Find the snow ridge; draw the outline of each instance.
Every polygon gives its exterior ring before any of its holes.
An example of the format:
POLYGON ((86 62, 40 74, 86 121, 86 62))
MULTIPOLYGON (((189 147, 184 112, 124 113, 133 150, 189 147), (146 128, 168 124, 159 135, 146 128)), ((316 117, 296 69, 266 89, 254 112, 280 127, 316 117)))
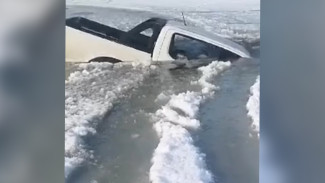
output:
POLYGON ((250 89, 250 96, 248 101, 246 105, 246 107, 248 111, 248 115, 252 120, 252 126, 253 130, 257 132, 259 137, 259 131, 260 119, 259 121, 260 115, 260 76, 258 76, 255 83, 254 84, 250 89))
POLYGON ((88 136, 96 133, 96 126, 104 117, 107 112, 112 109, 113 105, 119 98, 123 97, 126 91, 138 86, 149 73, 148 68, 140 66, 133 66, 125 64, 93 63, 79 65, 79 70, 71 74, 66 81, 65 92, 65 177, 67 178, 76 167, 81 165, 86 159, 93 158, 92 151, 85 149, 84 138, 88 136))
POLYGON ((153 183, 185 183, 189 182, 202 183, 209 183, 213 182, 213 176, 207 168, 205 161, 205 155, 194 145, 194 141, 190 133, 190 130, 197 130, 200 126, 200 121, 196 119, 201 104, 217 90, 216 86, 209 82, 217 75, 223 71, 231 65, 230 62, 223 62, 215 61, 208 65, 209 66, 200 67, 199 70, 202 74, 200 79, 191 83, 201 86, 201 91, 188 91, 171 96, 168 102, 161 109, 157 110, 154 116, 155 120, 154 128, 160 138, 160 142, 154 152, 152 160, 152 165, 150 169, 150 181, 153 183))

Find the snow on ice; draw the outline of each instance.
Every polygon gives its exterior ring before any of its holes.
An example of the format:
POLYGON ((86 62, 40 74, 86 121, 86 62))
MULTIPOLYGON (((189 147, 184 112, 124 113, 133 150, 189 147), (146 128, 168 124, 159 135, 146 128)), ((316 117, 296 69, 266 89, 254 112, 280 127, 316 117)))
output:
POLYGON ((162 132, 159 144, 155 151, 154 155, 152 159, 153 164, 150 170, 150 178, 151 182, 156 183, 177 183, 192 182, 203 183, 212 182, 212 175, 206 168, 204 157, 204 154, 200 153, 198 149, 194 146, 192 138, 190 134, 186 129, 181 126, 172 124, 168 122, 159 122, 155 125, 157 129, 159 127, 161 132, 162 132))
MULTIPOLYGON (((118 23, 122 21, 127 22, 132 19, 134 19, 135 12, 137 12, 138 17, 146 14, 148 18, 154 16, 160 16, 172 18, 176 18, 182 20, 181 12, 183 12, 188 25, 202 28, 212 33, 225 37, 237 40, 255 41, 260 39, 260 0, 245 0, 241 1, 235 0, 203 0, 198 3, 197 0, 180 0, 176 1, 170 0, 165 1, 153 0, 103 0, 68 0, 66 4, 71 6, 78 5, 89 6, 89 10, 95 10, 94 6, 97 7, 112 8, 101 12, 96 10, 90 14, 85 16, 92 19, 93 18, 99 20, 105 24, 109 23, 110 26, 115 26, 110 23, 114 22, 118 23), (126 13, 124 16, 114 17, 115 15, 107 13, 114 8, 129 9, 135 9, 138 11, 130 11, 122 10, 126 13), (111 19, 110 21, 106 21, 106 19, 111 19), (148 11, 145 13, 140 11, 148 11)), ((127 29, 131 28, 136 24, 130 24, 127 29)), ((119 28, 123 28, 121 27, 117 26, 119 28)))
MULTIPOLYGON (((216 61, 207 66, 198 68, 202 75, 200 79, 192 82, 192 84, 200 86, 200 91, 189 91, 172 95, 163 92, 157 97, 156 102, 162 103, 162 107, 156 111, 154 128, 157 132, 160 141, 154 153, 150 170, 150 180, 154 183, 167 183, 194 182, 201 183, 213 182, 213 176, 206 167, 205 157, 194 144, 190 131, 198 129, 200 125, 197 115, 200 105, 219 88, 210 82, 212 78, 230 66, 230 62, 220 62, 216 61)), ((66 126, 65 139, 66 143, 65 154, 65 173, 66 177, 78 166, 92 155, 84 146, 83 137, 96 133, 96 124, 112 107, 116 101, 124 95, 127 90, 138 85, 148 73, 147 68, 122 66, 113 66, 109 64, 91 64, 87 66, 81 66, 79 71, 72 74, 67 81, 66 88, 66 126)), ((138 1, 128 0, 67 0, 67 5, 79 5, 149 10, 160 10, 155 12, 181 18, 180 11, 184 11, 189 24, 203 28, 210 32, 232 38, 259 39, 259 0, 246 0, 240 2, 236 0, 219 0, 215 1, 204 0, 198 4, 196 0, 165 1, 151 0, 142 0, 138 1)), ((118 23, 127 19, 139 23, 141 20, 134 20, 134 16, 129 17, 127 11, 124 19, 112 15, 108 16, 106 10, 87 14, 90 18, 102 20, 105 24, 114 21, 118 23)), ((131 27, 126 20, 120 28, 126 29, 131 27)))
POLYGON ((159 0, 136 0, 138 1, 130 0, 91 0, 93 1, 85 0, 67 0, 67 5, 81 5, 94 6, 107 7, 124 8, 133 9, 150 10, 157 9, 155 10, 164 9, 175 9, 188 10, 195 11, 193 10, 201 11, 224 10, 252 10, 260 8, 259 3, 260 5, 260 0, 244 0, 240 1, 236 0, 201 0, 199 4, 197 0, 180 0, 176 1, 172 0, 167 0, 163 1, 159 0))
POLYGON ((139 85, 150 71, 147 67, 142 67, 141 65, 133 66, 126 64, 117 64, 113 65, 108 63, 90 63, 80 65, 77 71, 71 73, 66 82, 65 92, 65 177, 67 178, 73 170, 88 158, 92 158, 92 154, 84 147, 83 138, 96 133, 96 125, 113 106, 116 101, 123 96, 129 90, 139 85))
POLYGON ((248 111, 248 115, 252 120, 252 126, 255 131, 259 134, 259 130, 260 120, 259 121, 260 115, 260 77, 258 76, 253 86, 251 86, 250 90, 250 94, 251 94, 247 103, 246 107, 248 111))
POLYGON ((201 91, 188 91, 181 93, 172 95, 166 105, 162 106, 162 108, 156 111, 154 118, 155 122, 154 127, 160 139, 160 141, 154 152, 152 160, 152 166, 150 169, 150 181, 154 183, 182 183, 186 182, 207 183, 214 182, 213 177, 209 170, 207 169, 205 161, 205 155, 194 145, 194 141, 189 131, 200 128, 200 121, 196 119, 200 104, 204 102, 216 89, 217 87, 209 82, 213 77, 219 74, 231 65, 230 62, 223 62, 215 61, 207 66, 199 68, 199 70, 202 74, 201 78, 197 81, 191 83, 201 86, 201 91))

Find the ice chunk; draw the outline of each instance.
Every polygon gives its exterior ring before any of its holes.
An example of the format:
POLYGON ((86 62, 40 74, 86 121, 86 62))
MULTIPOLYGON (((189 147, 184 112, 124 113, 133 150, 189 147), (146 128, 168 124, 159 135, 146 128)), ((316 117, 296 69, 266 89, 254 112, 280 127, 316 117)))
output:
POLYGON ((252 126, 255 131, 258 132, 258 136, 259 134, 259 128, 260 122, 259 124, 260 112, 260 77, 258 76, 253 86, 251 86, 250 91, 250 96, 248 101, 246 105, 247 111, 248 109, 248 115, 252 120, 252 126))

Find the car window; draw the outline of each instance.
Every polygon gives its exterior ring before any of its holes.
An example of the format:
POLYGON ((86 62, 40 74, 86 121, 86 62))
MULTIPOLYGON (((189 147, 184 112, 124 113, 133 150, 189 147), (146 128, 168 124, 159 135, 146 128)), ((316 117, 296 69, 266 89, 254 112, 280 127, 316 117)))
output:
POLYGON ((155 24, 154 24, 150 22, 144 22, 128 32, 128 39, 126 40, 127 44, 138 49, 151 53, 153 49, 153 44, 155 39, 157 39, 159 32, 156 31, 156 34, 155 31, 155 24))
POLYGON ((152 37, 153 33, 153 29, 151 28, 147 28, 149 29, 146 29, 139 33, 145 36, 152 37))
POLYGON ((178 59, 194 60, 201 59, 217 59, 215 60, 224 59, 229 59, 224 57, 234 57, 238 58, 238 56, 224 49, 206 42, 187 36, 175 33, 172 37, 171 45, 170 46, 169 53, 172 58, 177 60, 178 59))

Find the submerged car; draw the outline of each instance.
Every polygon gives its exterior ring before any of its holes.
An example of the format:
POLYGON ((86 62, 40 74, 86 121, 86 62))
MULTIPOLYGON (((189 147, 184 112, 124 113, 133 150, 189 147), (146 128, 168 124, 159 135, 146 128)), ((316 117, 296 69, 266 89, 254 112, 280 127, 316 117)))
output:
POLYGON ((199 60, 200 62, 212 60, 232 61, 241 58, 250 58, 249 52, 242 46, 234 42, 229 40, 193 27, 183 25, 181 22, 160 18, 152 18, 145 21, 127 32, 81 17, 74 17, 66 20, 66 62, 90 62, 94 61, 101 62, 113 62, 111 63, 131 61, 134 62, 159 63, 170 62, 182 60, 184 61, 199 60))

